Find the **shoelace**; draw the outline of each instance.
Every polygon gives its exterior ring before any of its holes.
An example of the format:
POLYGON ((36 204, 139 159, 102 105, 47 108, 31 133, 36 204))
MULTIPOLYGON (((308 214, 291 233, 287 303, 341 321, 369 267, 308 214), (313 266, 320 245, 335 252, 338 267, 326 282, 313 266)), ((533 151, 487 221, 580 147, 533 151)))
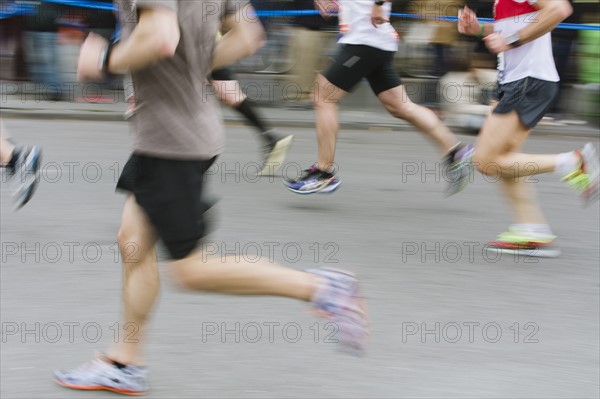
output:
POLYGON ((309 169, 304 170, 300 178, 301 180, 306 178, 311 175, 320 172, 315 165, 313 165, 308 168, 309 169))
POLYGON ((89 371, 97 369, 99 370, 105 367, 110 365, 104 361, 100 359, 94 359, 85 363, 73 370, 74 371, 80 372, 89 371))

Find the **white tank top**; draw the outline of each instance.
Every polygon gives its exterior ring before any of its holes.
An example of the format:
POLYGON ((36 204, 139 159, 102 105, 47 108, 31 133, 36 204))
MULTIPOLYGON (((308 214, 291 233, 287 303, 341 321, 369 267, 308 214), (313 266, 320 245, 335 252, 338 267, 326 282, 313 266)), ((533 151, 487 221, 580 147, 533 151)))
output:
MULTIPOLYGON (((339 12, 338 16, 340 27, 340 33, 344 36, 337 42, 345 44, 350 44, 365 45, 377 48, 386 51, 397 51, 399 38, 397 32, 390 23, 385 23, 376 27, 371 23, 371 12, 374 4, 374 0, 341 0, 339 3, 339 12)), ((387 1, 383 6, 388 20, 391 13, 391 3, 387 1)))

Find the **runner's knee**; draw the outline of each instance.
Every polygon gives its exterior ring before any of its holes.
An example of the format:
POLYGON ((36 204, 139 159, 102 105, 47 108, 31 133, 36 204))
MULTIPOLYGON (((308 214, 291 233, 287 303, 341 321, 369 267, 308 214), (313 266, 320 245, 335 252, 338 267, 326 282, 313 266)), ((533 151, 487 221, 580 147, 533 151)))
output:
POLYGON ((150 248, 144 241, 142 236, 126 226, 121 226, 117 235, 117 240, 122 260, 126 263, 138 263, 151 254, 150 248))
POLYGON ((210 287, 210 282, 203 272, 202 263, 198 262, 194 264, 189 264, 190 260, 186 259, 183 259, 173 262, 171 269, 175 281, 181 289, 188 290, 194 290, 209 291, 210 287))
POLYGON ((488 175, 497 174, 498 168, 492 166, 497 163, 497 158, 488 152, 484 150, 477 149, 474 153, 473 158, 473 162, 477 170, 484 175, 488 175))
POLYGON ((336 104, 336 102, 322 95, 315 95, 317 94, 313 95, 313 105, 316 111, 317 110, 335 110, 336 104))
POLYGON ((384 104, 389 113, 396 118, 405 120, 409 120, 413 119, 417 111, 417 107, 412 101, 408 100, 403 101, 399 101, 393 104, 384 104))

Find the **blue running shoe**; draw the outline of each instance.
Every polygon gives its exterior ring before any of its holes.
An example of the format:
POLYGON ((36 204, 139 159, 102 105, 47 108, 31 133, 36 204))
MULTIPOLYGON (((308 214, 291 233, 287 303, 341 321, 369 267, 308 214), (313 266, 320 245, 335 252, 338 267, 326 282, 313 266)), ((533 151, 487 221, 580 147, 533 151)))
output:
POLYGON ((285 186, 291 191, 298 194, 331 193, 337 190, 341 182, 337 177, 337 175, 320 170, 314 165, 308 169, 303 171, 302 175, 297 180, 288 180, 284 181, 285 186))

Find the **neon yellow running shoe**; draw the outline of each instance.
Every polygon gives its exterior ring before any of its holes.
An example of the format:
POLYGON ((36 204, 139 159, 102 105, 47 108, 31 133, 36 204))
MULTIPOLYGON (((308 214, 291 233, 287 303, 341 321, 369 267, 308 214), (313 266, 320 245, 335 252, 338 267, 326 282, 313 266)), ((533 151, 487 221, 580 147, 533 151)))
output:
POLYGON ((532 234, 510 227, 508 231, 500 234, 496 240, 488 243, 485 248, 488 251, 498 253, 506 253, 523 256, 544 257, 558 257, 561 252, 554 244, 557 237, 550 234, 532 234))
POLYGON ((577 151, 581 160, 578 166, 568 175, 561 179, 581 195, 585 206, 589 206, 599 199, 599 162, 596 150, 592 143, 587 143, 582 149, 577 151))

